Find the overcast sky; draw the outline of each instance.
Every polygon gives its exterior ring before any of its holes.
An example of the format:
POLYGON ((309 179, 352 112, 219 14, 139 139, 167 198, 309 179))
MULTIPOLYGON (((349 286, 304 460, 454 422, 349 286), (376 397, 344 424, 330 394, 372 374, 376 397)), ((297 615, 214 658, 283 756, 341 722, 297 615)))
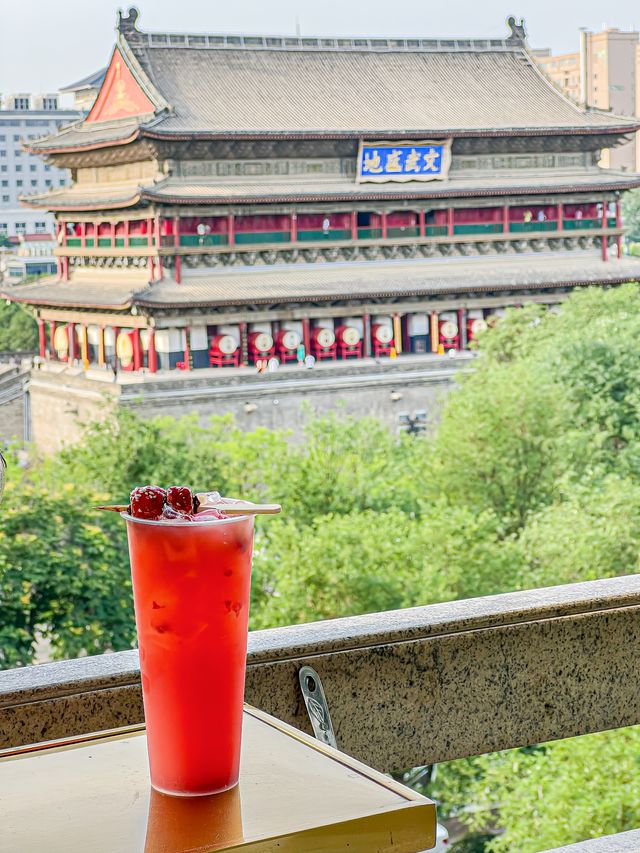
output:
MULTIPOLYGON (((605 26, 629 29, 640 26, 640 4, 635 0, 534 0, 350 0, 172 0, 139 0, 141 28, 156 31, 294 34, 297 23, 303 35, 440 36, 464 36, 499 37, 505 34, 505 20, 509 13, 524 17, 532 47, 551 47, 555 53, 577 49, 579 26, 597 30, 605 26)), ((114 39, 114 28, 119 4, 106 0, 0 0, 0 93, 54 91, 106 65, 114 39)))

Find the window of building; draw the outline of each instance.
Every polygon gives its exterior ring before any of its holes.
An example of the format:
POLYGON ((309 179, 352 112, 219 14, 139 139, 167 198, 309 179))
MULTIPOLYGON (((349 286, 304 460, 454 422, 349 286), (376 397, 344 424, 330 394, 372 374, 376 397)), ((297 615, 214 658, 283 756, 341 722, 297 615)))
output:
POLYGON ((7 172, 7 165, 0 165, 0 172, 7 172))
POLYGON ((29 166, 31 172, 35 172, 37 168, 38 167, 34 164, 31 164, 30 167, 29 166))
POLYGON ((14 97, 14 104, 13 108, 16 110, 29 110, 30 106, 30 99, 27 97, 14 97))
POLYGON ((6 135, 0 135, 0 142, 5 142, 6 140, 6 135))
POLYGON ((22 172, 22 165, 16 165, 15 167, 15 171, 18 172, 22 172))
POLYGON ((53 97, 44 97, 43 100, 43 110, 57 110, 58 104, 57 98, 53 97))
POLYGON ((6 149, 0 149, 0 157, 6 157, 7 153, 6 149))
POLYGON ((8 195, 2 195, 2 202, 4 203, 8 203, 10 200, 10 196, 8 195))
POLYGON ((15 227, 15 229, 17 234, 24 233, 26 232, 26 223, 22 222, 16 222, 15 227))
POLYGON ((66 180, 63 178, 62 177, 59 181, 59 186, 61 186, 61 187, 66 185, 66 180))
POLYGON ((52 186, 52 181, 48 179, 46 180, 45 181, 45 186, 50 187, 52 186))
POLYGON ((8 223, 4 222, 0 222, 0 233, 5 233, 5 235, 8 231, 8 223))
POLYGON ((14 134, 13 137, 13 141, 15 142, 19 142, 22 136, 14 134))
POLYGON ((38 233, 45 233, 46 231, 46 222, 40 222, 36 221, 35 224, 35 232, 38 233))
POLYGON ((16 183, 16 187, 21 188, 23 185, 23 181, 21 180, 17 180, 16 183))
POLYGON ((36 179, 32 179, 30 182, 31 187, 37 187, 38 182, 37 181, 36 179))
POLYGON ((1 182, 1 186, 4 187, 8 187, 9 182, 7 181, 9 180, 2 180, 1 182))
POLYGON ((51 166, 49 165, 45 165, 44 168, 45 171, 51 171, 51 166))

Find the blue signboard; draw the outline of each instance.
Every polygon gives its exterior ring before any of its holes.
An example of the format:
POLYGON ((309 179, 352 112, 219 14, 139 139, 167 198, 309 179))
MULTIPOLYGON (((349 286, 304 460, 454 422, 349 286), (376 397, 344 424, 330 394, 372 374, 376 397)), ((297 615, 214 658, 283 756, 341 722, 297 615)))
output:
POLYGON ((451 157, 451 141, 447 140, 438 142, 394 143, 361 143, 359 152, 357 178, 359 182, 421 181, 447 178, 451 157))

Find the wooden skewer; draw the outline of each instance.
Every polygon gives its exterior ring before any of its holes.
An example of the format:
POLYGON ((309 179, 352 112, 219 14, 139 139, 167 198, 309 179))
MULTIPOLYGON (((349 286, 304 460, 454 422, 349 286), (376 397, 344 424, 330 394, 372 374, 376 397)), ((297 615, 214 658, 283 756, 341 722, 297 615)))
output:
MULTIPOLYGON (((206 493, 200 493, 195 495, 197 502, 196 512, 213 509, 220 511, 229 516, 250 515, 266 515, 277 514, 281 512, 281 506, 277 504, 256 504, 249 502, 229 502, 206 493)), ((108 511, 121 513, 130 511, 129 505, 104 505, 95 507, 96 510, 108 511)))

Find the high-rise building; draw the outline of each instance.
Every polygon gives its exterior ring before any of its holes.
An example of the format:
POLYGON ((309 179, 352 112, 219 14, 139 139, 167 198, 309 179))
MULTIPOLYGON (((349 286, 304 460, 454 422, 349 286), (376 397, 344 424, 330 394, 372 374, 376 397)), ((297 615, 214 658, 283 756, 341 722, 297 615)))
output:
POLYGON ((20 205, 20 196, 62 188, 70 184, 70 172, 49 163, 45 164, 41 158, 24 150, 23 144, 58 131, 62 127, 82 117, 83 113, 77 110, 60 109, 58 94, 35 95, 20 93, 0 98, 0 237, 16 238, 22 235, 37 234, 54 234, 53 216, 47 212, 28 209, 20 205))
MULTIPOLYGON (((608 28, 599 33, 581 31, 579 51, 554 56, 547 50, 533 51, 534 56, 549 78, 571 98, 587 106, 624 116, 640 116, 640 93, 637 81, 640 70, 640 34, 636 31, 622 31, 616 28, 608 28)), ((636 136, 630 141, 616 148, 603 149, 601 159, 601 166, 632 171, 640 171, 640 147, 636 136)))

